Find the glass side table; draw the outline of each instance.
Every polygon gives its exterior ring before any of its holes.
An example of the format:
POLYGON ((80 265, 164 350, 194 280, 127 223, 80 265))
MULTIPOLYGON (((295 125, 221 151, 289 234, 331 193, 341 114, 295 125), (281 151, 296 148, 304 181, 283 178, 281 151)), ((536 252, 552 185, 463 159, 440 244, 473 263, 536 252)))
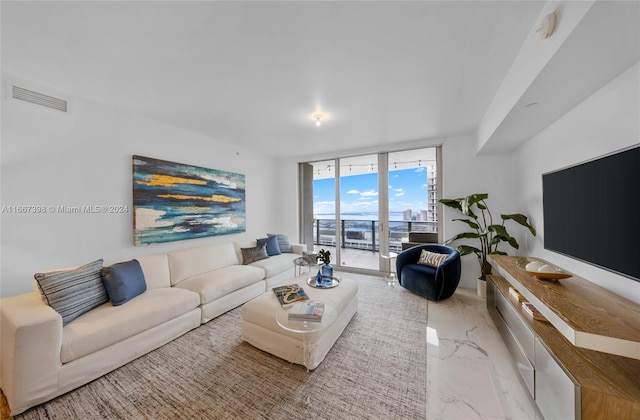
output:
POLYGON ((394 287, 397 284, 396 279, 396 275, 395 270, 396 269, 392 270, 392 261, 396 258, 398 254, 393 252, 391 252, 387 255, 380 254, 382 258, 387 260, 387 271, 385 277, 387 285, 394 287))

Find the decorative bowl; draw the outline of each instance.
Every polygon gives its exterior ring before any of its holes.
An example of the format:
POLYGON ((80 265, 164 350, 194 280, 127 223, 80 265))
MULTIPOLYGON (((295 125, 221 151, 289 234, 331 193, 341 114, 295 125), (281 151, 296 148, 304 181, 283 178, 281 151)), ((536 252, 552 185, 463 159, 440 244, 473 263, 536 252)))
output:
POLYGON ((554 280, 565 279, 571 277, 573 275, 565 271, 546 262, 530 258, 524 258, 516 261, 516 266, 530 275, 542 280, 554 280), (538 271, 530 271, 526 269, 527 265, 533 262, 538 262, 547 267, 552 270, 538 271))

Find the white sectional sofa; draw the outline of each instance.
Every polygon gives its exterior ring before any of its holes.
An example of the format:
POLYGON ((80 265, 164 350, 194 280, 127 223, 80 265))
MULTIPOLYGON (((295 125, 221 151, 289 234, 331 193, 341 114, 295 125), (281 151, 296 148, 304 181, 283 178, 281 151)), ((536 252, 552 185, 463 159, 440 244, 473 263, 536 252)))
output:
POLYGON ((241 248, 256 246, 255 241, 242 244, 229 243, 193 248, 171 253, 137 257, 146 283, 146 291, 117 307, 110 302, 100 305, 63 326, 62 317, 42 300, 39 291, 0 299, 0 386, 14 415, 87 383, 163 345, 206 322, 264 293, 268 288, 290 281, 293 277, 293 259, 300 257, 305 249, 304 245, 292 244, 292 253, 283 253, 243 266, 241 248))

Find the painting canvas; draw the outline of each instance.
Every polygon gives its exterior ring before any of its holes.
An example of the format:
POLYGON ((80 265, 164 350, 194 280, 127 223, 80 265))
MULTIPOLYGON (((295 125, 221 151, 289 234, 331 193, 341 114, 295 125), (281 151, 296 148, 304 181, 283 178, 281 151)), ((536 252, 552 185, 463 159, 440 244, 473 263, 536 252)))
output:
POLYGON ((241 174, 193 166, 140 156, 133 156, 134 245, 138 245, 173 241, 203 237, 244 232, 246 228, 245 207, 245 176, 241 174))

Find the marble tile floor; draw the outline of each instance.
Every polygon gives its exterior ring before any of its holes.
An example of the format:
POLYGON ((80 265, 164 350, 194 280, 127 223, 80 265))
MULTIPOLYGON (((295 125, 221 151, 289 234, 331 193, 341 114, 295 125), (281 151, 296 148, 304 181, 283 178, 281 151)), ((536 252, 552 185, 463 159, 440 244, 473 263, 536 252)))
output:
POLYGON ((444 301, 428 303, 427 344, 427 420, 464 420, 471 419, 494 420, 539 420, 543 419, 513 365, 512 359, 486 308, 486 300, 477 296, 475 289, 459 288, 452 297, 444 301))

